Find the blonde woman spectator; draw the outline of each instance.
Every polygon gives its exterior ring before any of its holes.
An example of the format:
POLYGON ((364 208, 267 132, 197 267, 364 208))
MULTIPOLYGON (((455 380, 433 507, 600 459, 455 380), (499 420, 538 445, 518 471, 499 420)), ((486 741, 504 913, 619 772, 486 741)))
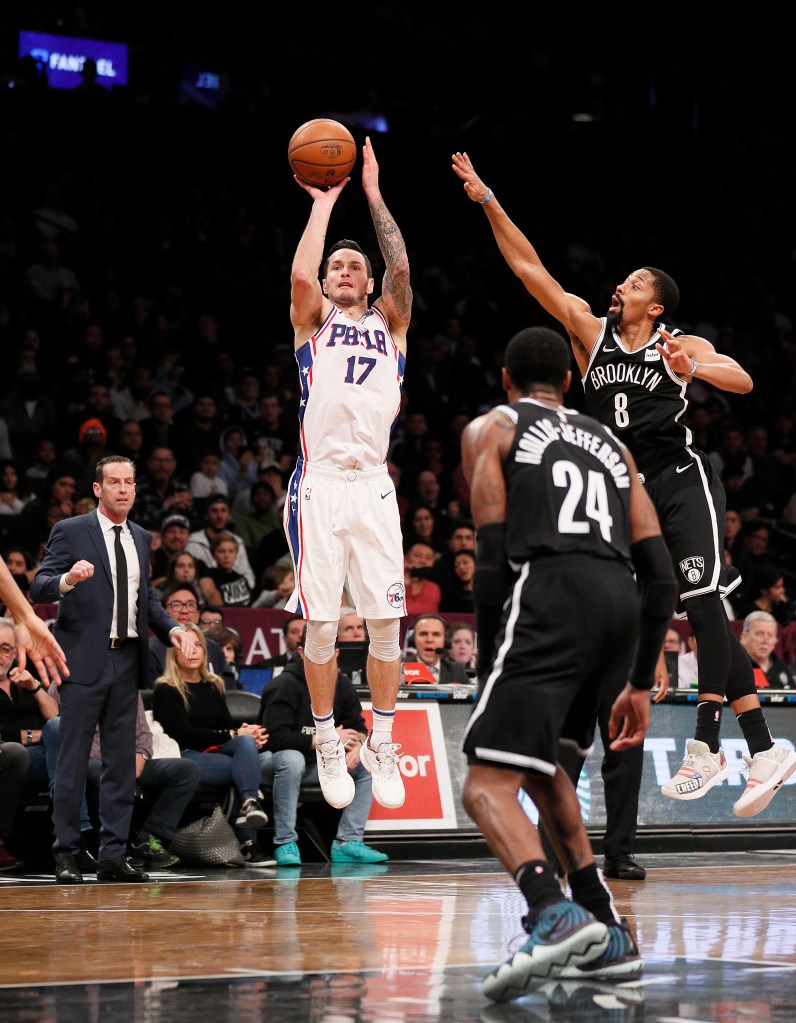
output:
POLYGON ((245 723, 235 729, 226 700, 224 681, 208 669, 206 638, 200 627, 192 622, 182 626, 194 636, 195 650, 188 656, 172 647, 166 654, 163 674, 154 680, 153 714, 166 733, 179 744, 182 757, 193 761, 200 769, 202 783, 219 788, 233 786, 236 796, 232 819, 241 844, 242 853, 250 866, 274 865, 255 844, 252 831, 266 826, 268 819, 259 801, 260 764, 259 752, 267 743, 268 735, 264 727, 256 723, 245 723))

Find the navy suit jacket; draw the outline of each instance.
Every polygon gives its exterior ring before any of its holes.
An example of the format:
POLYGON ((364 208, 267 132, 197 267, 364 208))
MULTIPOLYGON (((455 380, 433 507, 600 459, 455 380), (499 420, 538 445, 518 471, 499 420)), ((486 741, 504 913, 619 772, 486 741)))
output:
MULTIPOLYGON (((111 567, 105 541, 96 511, 59 521, 52 529, 42 563, 30 586, 30 596, 34 603, 59 603, 53 632, 65 653, 70 672, 69 681, 89 686, 99 678, 104 662, 101 654, 107 651, 112 630, 114 594, 111 567), (59 589, 60 578, 80 559, 94 564, 94 575, 63 595, 59 589)), ((148 633, 150 628, 164 643, 169 643, 169 631, 179 624, 168 615, 153 591, 150 580, 150 560, 151 534, 128 518, 127 525, 133 537, 139 562, 140 578, 136 616, 138 686, 145 689, 148 684, 148 633)))

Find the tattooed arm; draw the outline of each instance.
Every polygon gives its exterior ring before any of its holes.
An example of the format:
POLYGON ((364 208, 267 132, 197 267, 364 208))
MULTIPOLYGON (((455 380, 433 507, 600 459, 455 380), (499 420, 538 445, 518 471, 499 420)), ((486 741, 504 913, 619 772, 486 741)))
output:
POLYGON ((379 188, 379 169, 369 136, 363 148, 363 163, 362 180, 372 217, 380 250, 386 266, 381 295, 375 302, 387 318, 393 338, 402 352, 406 353, 406 334, 411 319, 412 297, 408 256, 404 240, 396 223, 385 204, 379 188))

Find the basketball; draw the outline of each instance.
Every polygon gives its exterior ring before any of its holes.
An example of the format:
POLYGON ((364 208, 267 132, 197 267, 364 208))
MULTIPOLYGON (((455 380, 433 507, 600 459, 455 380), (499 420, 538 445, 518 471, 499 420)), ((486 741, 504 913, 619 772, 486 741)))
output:
POLYGON ((317 118, 308 121, 297 128, 290 140, 288 148, 288 161, 293 172, 304 182, 317 187, 327 187, 337 184, 349 174, 355 164, 357 151, 355 141, 349 130, 340 122, 325 118, 317 118))

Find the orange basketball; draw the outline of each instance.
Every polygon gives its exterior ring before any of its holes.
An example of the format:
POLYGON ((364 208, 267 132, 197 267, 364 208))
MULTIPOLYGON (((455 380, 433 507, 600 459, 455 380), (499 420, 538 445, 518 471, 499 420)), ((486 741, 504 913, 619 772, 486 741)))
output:
POLYGON ((335 185, 349 174, 356 161, 357 150, 355 141, 349 130, 342 123, 326 118, 316 118, 303 123, 291 137, 288 148, 288 160, 293 172, 306 183, 319 187, 335 185))

